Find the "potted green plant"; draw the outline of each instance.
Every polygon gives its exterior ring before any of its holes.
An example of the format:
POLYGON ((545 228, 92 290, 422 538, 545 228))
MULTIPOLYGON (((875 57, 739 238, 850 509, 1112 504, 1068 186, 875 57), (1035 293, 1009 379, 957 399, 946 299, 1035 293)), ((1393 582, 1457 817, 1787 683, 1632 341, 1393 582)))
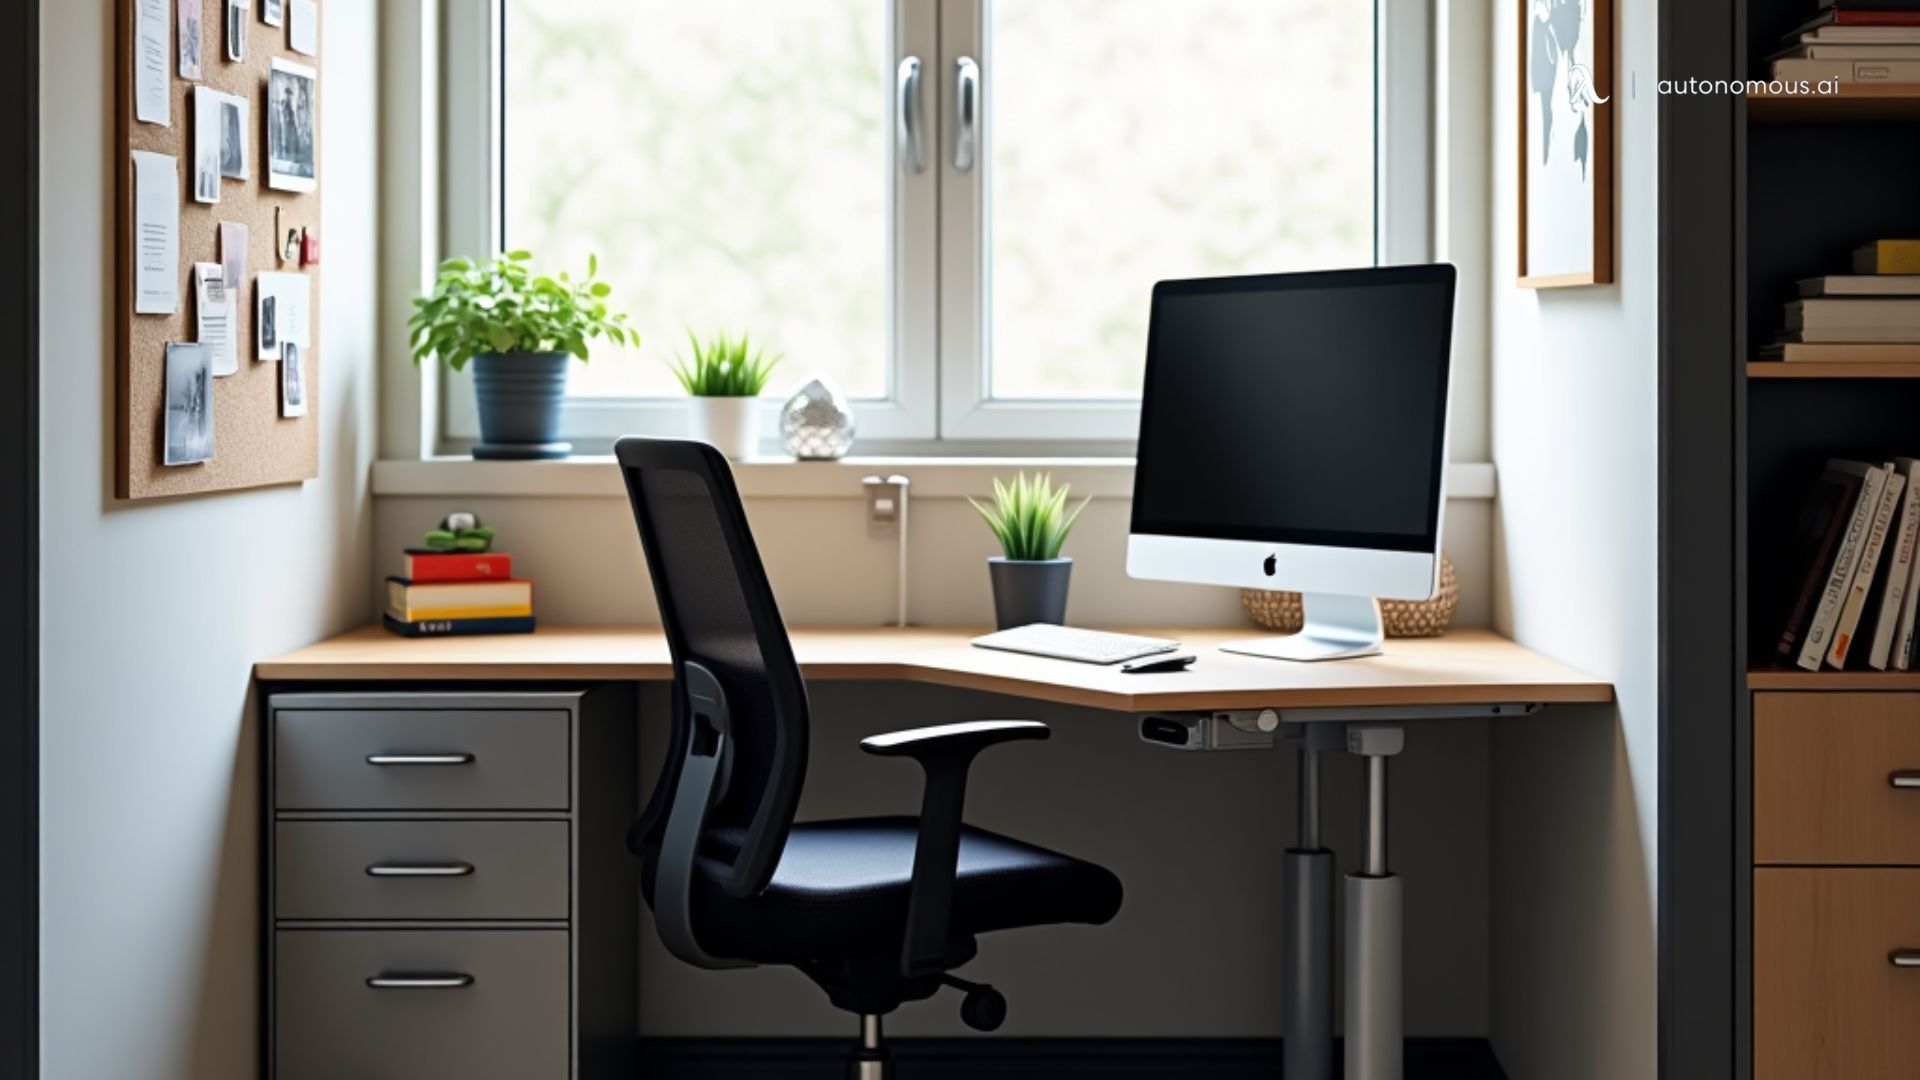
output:
POLYGON ((1036 623, 1064 624, 1072 560, 1059 554, 1063 544, 1091 496, 1067 510, 1068 484, 1055 488, 1049 475, 1037 474, 1031 478, 1022 473, 1009 485, 995 478, 993 503, 989 507, 969 498, 1000 542, 1004 554, 987 558, 998 629, 1006 629, 1036 623))
POLYGON ((704 343, 689 330, 690 357, 670 359, 669 366, 690 398, 690 435, 713 445, 734 461, 752 457, 760 441, 760 397, 780 356, 769 357, 752 345, 744 332, 736 339, 722 332, 704 343))
POLYGON ((554 277, 534 272, 529 251, 515 249, 482 266, 462 256, 441 263, 431 295, 416 299, 409 323, 414 364, 432 354, 457 372, 473 362, 481 441, 472 449, 474 458, 519 459, 565 457, 572 447, 559 439, 561 410, 570 359, 589 360, 589 341, 603 337, 619 345, 639 344, 639 336, 627 327, 625 314, 608 309, 609 285, 595 279, 598 258, 589 256, 585 278, 574 280, 565 271, 554 277))

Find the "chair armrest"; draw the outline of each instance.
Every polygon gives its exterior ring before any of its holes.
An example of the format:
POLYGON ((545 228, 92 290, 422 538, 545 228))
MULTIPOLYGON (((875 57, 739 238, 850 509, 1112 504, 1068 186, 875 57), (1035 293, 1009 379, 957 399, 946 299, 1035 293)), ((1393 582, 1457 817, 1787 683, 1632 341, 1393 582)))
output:
POLYGON ((862 749, 878 756, 909 757, 920 763, 925 773, 923 803, 918 826, 901 963, 902 975, 912 976, 943 972, 949 933, 967 775, 974 756, 991 745, 1018 740, 1045 740, 1051 732, 1045 723, 1026 720, 995 720, 949 724, 877 735, 862 740, 862 749))

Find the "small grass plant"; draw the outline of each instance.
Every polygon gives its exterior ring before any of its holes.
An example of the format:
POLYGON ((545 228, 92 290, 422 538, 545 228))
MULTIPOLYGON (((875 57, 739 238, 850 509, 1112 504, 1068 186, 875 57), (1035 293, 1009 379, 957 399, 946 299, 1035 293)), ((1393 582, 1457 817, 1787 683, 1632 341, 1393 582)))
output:
POLYGON ((1075 522, 1092 497, 1086 497, 1070 510, 1067 506, 1070 484, 1054 487, 1049 474, 1034 474, 1031 478, 1020 472, 1011 484, 994 479, 994 498, 990 506, 968 498, 1000 542, 1005 558, 1014 561, 1045 561, 1059 558, 1061 549, 1075 522))
POLYGON ((667 363, 685 391, 692 397, 757 397, 762 393, 781 357, 777 355, 770 357, 750 343, 749 336, 743 333, 736 338, 723 332, 704 342, 688 330, 691 355, 686 358, 676 357, 667 363))

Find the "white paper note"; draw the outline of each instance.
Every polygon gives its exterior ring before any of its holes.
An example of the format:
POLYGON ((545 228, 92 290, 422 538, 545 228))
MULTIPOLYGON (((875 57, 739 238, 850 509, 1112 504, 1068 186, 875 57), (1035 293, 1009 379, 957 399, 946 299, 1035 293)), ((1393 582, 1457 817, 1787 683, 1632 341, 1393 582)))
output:
POLYGON ((221 192, 222 93, 202 85, 193 88, 192 105, 193 118, 192 189, 194 202, 206 204, 218 204, 221 192))
POLYGON ((216 263, 198 263, 194 263, 196 326, 196 342, 208 346, 212 353, 212 374, 217 377, 231 375, 238 371, 237 352, 233 336, 234 293, 225 282, 223 265, 216 263))
POLYGON ((132 152, 134 171, 134 199, 133 242, 135 254, 135 314, 173 314, 178 308, 179 270, 179 180, 176 160, 173 156, 137 150, 132 152))
POLYGON ((167 0, 137 0, 134 54, 135 118, 141 122, 170 126, 170 78, 173 58, 170 49, 170 20, 167 0))
POLYGON ((318 48, 317 7, 315 0, 290 0, 288 11, 288 23, 289 45, 294 51, 310 56, 317 55, 318 48))
POLYGON ((258 299, 256 316, 257 336, 256 359, 263 362, 281 359, 283 343, 292 342, 303 349, 310 347, 309 302, 309 276, 301 273, 263 272, 256 277, 258 299))

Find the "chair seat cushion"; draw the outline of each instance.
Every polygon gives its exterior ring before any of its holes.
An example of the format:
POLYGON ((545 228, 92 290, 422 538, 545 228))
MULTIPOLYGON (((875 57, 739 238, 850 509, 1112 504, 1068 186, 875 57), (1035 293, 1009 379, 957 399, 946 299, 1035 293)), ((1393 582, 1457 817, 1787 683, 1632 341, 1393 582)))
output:
MULTIPOLYGON (((708 834, 693 895, 694 929, 703 949, 715 955, 766 963, 795 963, 897 952, 903 943, 918 822, 909 816, 794 824, 770 883, 760 895, 742 899, 727 896, 717 884, 718 862, 737 851, 741 832, 718 828, 708 834)), ((1118 911, 1122 894, 1120 881, 1104 868, 988 831, 965 827, 960 842, 950 931, 955 939, 997 930, 1063 923, 1104 924, 1118 911)), ((643 891, 652 904, 658 848, 650 845, 641 850, 643 891)))

